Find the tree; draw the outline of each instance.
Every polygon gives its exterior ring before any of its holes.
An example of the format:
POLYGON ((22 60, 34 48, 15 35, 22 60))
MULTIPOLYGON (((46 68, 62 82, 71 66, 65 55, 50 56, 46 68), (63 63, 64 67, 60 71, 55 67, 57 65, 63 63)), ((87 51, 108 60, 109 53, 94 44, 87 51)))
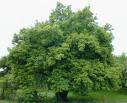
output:
POLYGON ((0 72, 0 76, 3 76, 7 74, 10 70, 11 69, 9 63, 8 56, 3 56, 0 60, 0 67, 2 71, 0 72))
POLYGON ((120 54, 122 55, 116 56, 115 57, 116 62, 119 66, 120 65, 122 72, 122 78, 121 83, 122 81, 122 87, 125 88, 127 87, 127 57, 125 53, 120 54))
POLYGON ((36 87, 47 85, 47 87, 55 92, 56 96, 59 101, 66 102, 68 93, 68 92, 72 91, 84 95, 89 91, 93 90, 108 89, 114 88, 119 86, 120 72, 119 68, 114 65, 112 52, 113 48, 111 43, 112 41, 112 34, 110 30, 106 26, 102 27, 99 26, 96 21, 96 17, 94 17, 92 12, 90 11, 90 7, 87 7, 84 9, 75 13, 71 11, 70 6, 67 7, 60 3, 58 3, 55 10, 51 14, 48 22, 38 23, 33 27, 29 28, 25 28, 21 30, 18 34, 15 34, 13 41, 14 46, 9 52, 9 59, 11 67, 11 73, 15 82, 16 82, 19 89, 25 87, 33 87, 38 88, 36 87), (114 74, 114 76, 111 75, 114 74))

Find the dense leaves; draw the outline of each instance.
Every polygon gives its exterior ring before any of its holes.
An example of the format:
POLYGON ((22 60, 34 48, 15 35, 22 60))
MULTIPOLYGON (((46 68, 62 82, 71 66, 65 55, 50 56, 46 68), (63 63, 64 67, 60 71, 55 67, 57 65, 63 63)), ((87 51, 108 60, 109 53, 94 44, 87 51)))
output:
MULTIPOLYGON (((66 94, 70 91, 72 91, 83 95, 92 90, 110 89, 115 88, 119 88, 120 84, 121 74, 121 68, 114 63, 114 59, 112 53, 113 48, 111 43, 113 38, 112 35, 110 25, 106 25, 103 27, 99 26, 96 21, 96 17, 94 17, 92 12, 90 11, 90 7, 87 7, 80 11, 73 13, 69 5, 67 7, 60 3, 58 3, 56 9, 52 12, 50 16, 49 21, 35 24, 36 25, 30 28, 26 28, 22 29, 19 33, 14 35, 13 42, 13 47, 9 51, 8 59, 9 63, 11 78, 16 86, 17 91, 18 91, 24 88, 36 88, 35 91, 38 88, 45 88, 50 89, 56 93, 56 95, 61 94, 62 96, 66 94)), ((1 65, 6 67, 4 60, 2 60, 1 65)))

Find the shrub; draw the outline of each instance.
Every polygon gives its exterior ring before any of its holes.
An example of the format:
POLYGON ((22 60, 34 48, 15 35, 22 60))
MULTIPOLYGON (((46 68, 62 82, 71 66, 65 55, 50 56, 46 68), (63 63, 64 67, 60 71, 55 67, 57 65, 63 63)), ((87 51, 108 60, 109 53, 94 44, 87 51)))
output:
POLYGON ((21 89, 18 89, 16 93, 16 99, 18 103, 41 103, 42 102, 42 98, 36 89, 30 88, 25 88, 21 89))

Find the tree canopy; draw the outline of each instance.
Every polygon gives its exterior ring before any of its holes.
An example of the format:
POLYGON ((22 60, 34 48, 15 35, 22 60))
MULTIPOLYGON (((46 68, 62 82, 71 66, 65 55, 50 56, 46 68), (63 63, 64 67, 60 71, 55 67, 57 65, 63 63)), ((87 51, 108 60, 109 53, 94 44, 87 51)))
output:
POLYGON ((111 43, 113 38, 111 30, 110 25, 101 26, 97 24, 96 18, 90 10, 90 7, 87 7, 82 10, 75 12, 72 11, 70 6, 65 6, 61 3, 57 3, 56 9, 50 14, 49 20, 45 22, 37 23, 33 27, 29 28, 25 28, 21 29, 19 33, 15 34, 13 40, 13 48, 10 48, 8 58, 9 66, 11 69, 8 73, 12 75, 12 77, 15 82, 17 89, 20 89, 24 87, 43 87, 45 85, 48 89, 53 90, 56 94, 61 93, 66 94, 71 91, 81 94, 85 94, 89 91, 94 90, 117 88, 120 86, 121 72, 120 67, 115 65, 113 56, 112 51, 113 51, 113 47, 111 43))

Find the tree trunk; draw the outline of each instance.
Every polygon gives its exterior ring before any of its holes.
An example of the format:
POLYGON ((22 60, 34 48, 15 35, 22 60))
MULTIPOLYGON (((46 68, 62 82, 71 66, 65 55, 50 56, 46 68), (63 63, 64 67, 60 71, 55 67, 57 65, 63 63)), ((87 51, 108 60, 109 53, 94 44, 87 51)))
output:
POLYGON ((68 91, 64 91, 60 92, 57 92, 56 95, 56 99, 57 103, 67 103, 68 101, 67 94, 68 96, 68 91))
POLYGON ((122 84, 122 88, 126 88, 126 80, 125 79, 121 81, 123 82, 120 84, 122 84))

